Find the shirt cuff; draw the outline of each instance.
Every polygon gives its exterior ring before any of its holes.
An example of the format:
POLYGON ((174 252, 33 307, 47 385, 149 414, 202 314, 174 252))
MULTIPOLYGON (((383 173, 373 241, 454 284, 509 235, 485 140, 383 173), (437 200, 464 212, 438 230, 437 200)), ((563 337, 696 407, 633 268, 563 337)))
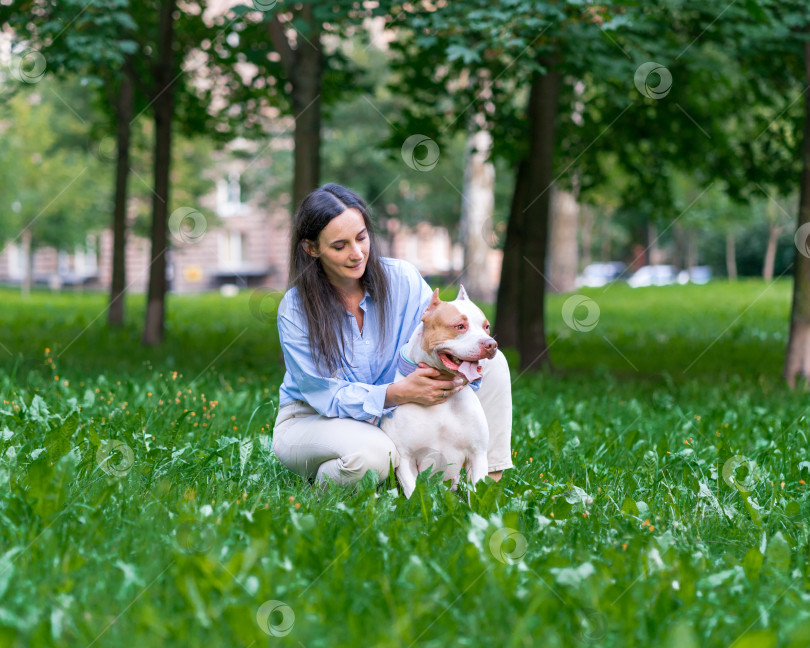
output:
POLYGON ((384 406, 387 389, 389 384, 371 386, 369 390, 368 396, 363 402, 363 411, 373 417, 391 416, 396 406, 385 408, 384 406))

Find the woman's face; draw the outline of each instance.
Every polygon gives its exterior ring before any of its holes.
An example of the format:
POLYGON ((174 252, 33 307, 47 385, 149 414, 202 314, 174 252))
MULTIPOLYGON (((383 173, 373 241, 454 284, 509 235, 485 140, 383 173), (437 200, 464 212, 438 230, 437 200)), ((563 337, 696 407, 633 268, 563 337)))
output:
POLYGON ((348 289, 355 287, 365 271, 370 248, 368 232, 362 215, 356 208, 350 208, 331 220, 323 229, 318 237, 317 248, 305 239, 304 248, 310 255, 319 258, 326 274, 332 284, 339 288, 348 289))

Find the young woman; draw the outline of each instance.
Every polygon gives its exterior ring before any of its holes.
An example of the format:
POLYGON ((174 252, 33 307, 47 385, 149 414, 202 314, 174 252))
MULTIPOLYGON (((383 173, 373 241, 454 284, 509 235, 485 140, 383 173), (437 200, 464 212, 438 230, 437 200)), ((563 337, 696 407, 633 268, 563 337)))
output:
MULTIPOLYGON (((398 352, 411 336, 433 294, 412 263, 379 257, 373 227, 366 205, 355 192, 335 184, 326 184, 307 196, 296 213, 291 238, 289 286, 279 306, 277 321, 286 369, 279 400, 280 407, 273 433, 273 449, 280 462, 295 473, 320 482, 329 479, 347 486, 361 479, 368 470, 375 470, 381 483, 388 477, 389 465, 398 466, 399 458, 393 443, 377 426, 381 417, 393 415, 397 405, 413 401, 427 406, 441 402, 466 386, 466 378, 436 379, 440 372, 423 364, 404 380, 394 383, 398 352)), ((504 469, 511 467, 511 386, 508 365, 500 352, 486 364, 478 394, 490 427, 489 472, 497 480, 504 469)))

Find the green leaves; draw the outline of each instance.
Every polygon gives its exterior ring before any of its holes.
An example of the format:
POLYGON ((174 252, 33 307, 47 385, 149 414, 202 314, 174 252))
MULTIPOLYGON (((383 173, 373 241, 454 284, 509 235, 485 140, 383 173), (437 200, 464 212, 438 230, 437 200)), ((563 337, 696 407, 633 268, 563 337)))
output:
POLYGON ((71 440, 77 429, 79 424, 79 417, 78 412, 72 411, 64 420, 60 425, 54 427, 46 437, 46 450, 51 461, 56 461, 69 452, 71 448, 71 440))
POLYGON ((563 431, 562 426, 559 420, 555 418, 548 426, 546 433, 546 440, 550 449, 553 453, 555 458, 559 459, 562 451, 563 443, 563 431))
POLYGON ((786 574, 789 570, 791 559, 791 549, 790 545, 784 537, 781 532, 777 532, 775 535, 769 538, 765 556, 766 561, 769 568, 779 573, 786 574))

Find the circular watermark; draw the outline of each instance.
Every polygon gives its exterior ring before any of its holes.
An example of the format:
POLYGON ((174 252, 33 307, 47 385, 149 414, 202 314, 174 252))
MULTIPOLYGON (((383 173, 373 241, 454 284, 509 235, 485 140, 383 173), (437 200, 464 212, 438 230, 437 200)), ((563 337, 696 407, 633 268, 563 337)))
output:
POLYGON ((96 454, 96 462, 103 471, 112 476, 121 478, 127 475, 134 464, 134 454, 131 448, 125 443, 119 440, 102 440, 96 454))
POLYGON ((282 292, 258 288, 252 292, 249 301, 249 308, 252 315, 255 319, 262 323, 274 322, 277 319, 278 307, 284 295, 282 292))
POLYGON ((505 564, 514 564, 520 561, 527 551, 528 543, 525 537, 521 533, 514 529, 507 527, 496 530, 490 539, 489 544, 490 551, 497 560, 505 564), (507 551, 508 544, 514 543, 514 547, 509 551, 507 551))
POLYGON ((490 216, 483 222, 481 229, 481 236, 487 246, 494 249, 499 247, 500 239, 499 232, 502 228, 502 224, 496 224, 490 216))
POLYGON ((583 608, 578 611, 577 615, 580 625, 579 629, 576 633, 575 639, 578 643, 590 645, 604 637, 607 631, 607 622, 604 614, 597 610, 592 608, 583 608))
POLYGON ((600 309, 598 305, 594 300, 582 295, 574 295, 567 299, 562 308, 562 317, 565 324, 573 330, 581 332, 588 332, 594 329, 598 324, 600 313, 600 309), (577 309, 582 306, 586 308, 587 312, 585 316, 581 318, 577 318, 575 314, 577 309))
POLYGON ((669 70, 664 66, 655 62, 646 62, 639 66, 634 75, 634 83, 638 91, 646 97, 658 100, 667 96, 671 89, 672 85, 672 76, 669 70), (654 83, 657 76, 657 84, 654 83))
MULTIPOLYGON (((451 464, 442 452, 434 448, 420 448, 413 453, 413 458, 416 460, 417 472, 421 473, 427 470, 431 470, 431 476, 441 472, 442 474, 450 470, 451 464)), ((451 478, 448 475, 447 479, 451 478)))
POLYGON ((416 134, 418 135, 412 135, 406 139, 401 148, 401 155, 404 162, 412 169, 424 172, 430 171, 437 165, 439 157, 439 146, 435 141, 424 135, 416 134), (420 154, 417 158, 417 151, 420 147, 424 147, 424 151, 420 150, 420 154))
POLYGON ((210 525, 198 522, 187 522, 179 525, 176 532, 176 539, 179 547, 183 553, 190 554, 206 554, 212 549, 216 538, 216 532, 210 525))
POLYGON ((294 625, 295 619, 295 615, 291 607, 282 601, 274 600, 268 600, 263 603, 257 611, 256 617, 257 623, 262 631, 271 636, 280 637, 288 635, 291 631, 294 625))
POLYGON ((734 455, 725 461, 722 470, 722 476, 727 485, 738 490, 744 491, 749 493, 753 491, 756 484, 759 480, 758 470, 755 462, 742 455, 734 455), (748 470, 742 480, 737 477, 737 470, 744 466, 748 470))
POLYGON ((10 70, 12 77, 18 81, 29 84, 37 84, 44 76, 47 65, 44 55, 36 49, 29 49, 17 54, 13 54, 10 63, 10 70))
POLYGON ((97 143, 97 157, 103 161, 112 161, 117 159, 117 146, 116 139, 110 135, 106 135, 97 143))
POLYGON ((203 237, 207 230, 207 222, 205 216, 193 207, 181 207, 172 212, 169 218, 168 226, 173 238, 180 243, 194 244, 199 242, 203 237))
POLYGON ((273 9, 277 4, 277 0, 253 0, 253 5, 254 9, 261 11, 269 11, 273 9))
POLYGON ((810 258, 810 245, 808 245, 810 237, 810 223, 805 223, 797 228, 794 238, 795 245, 799 253, 806 258, 810 258))

